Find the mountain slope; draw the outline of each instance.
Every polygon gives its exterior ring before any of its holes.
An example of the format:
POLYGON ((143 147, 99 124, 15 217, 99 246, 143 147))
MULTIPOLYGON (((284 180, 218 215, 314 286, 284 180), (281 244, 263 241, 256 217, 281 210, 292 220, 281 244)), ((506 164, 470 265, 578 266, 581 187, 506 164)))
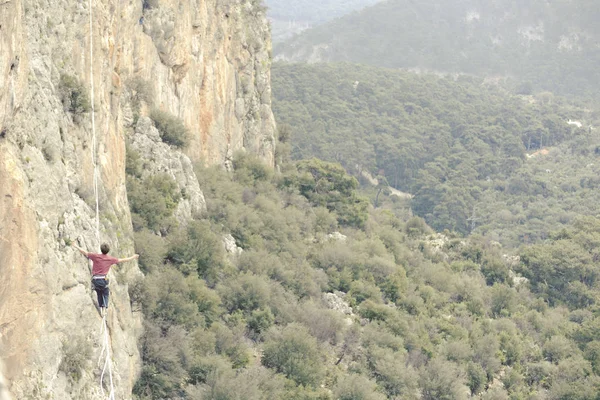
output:
POLYGON ((508 0, 489 2, 473 0, 436 2, 432 1, 390 0, 307 31, 275 47, 275 59, 294 61, 346 61, 393 68, 414 68, 451 73, 511 76, 528 83, 522 90, 530 91, 531 87, 563 93, 591 95, 598 89, 599 73, 596 67, 600 61, 600 32, 595 21, 600 20, 600 10, 593 0, 577 2, 566 0, 551 2, 532 0, 517 2, 508 0))
POLYGON ((495 239, 513 246, 526 235, 531 241, 544 237, 574 217, 568 212, 574 201, 590 208, 582 214, 596 215, 598 201, 593 176, 598 173, 596 147, 600 144, 594 128, 599 118, 597 106, 572 103, 546 93, 536 97, 513 95, 501 86, 464 75, 457 80, 431 75, 418 75, 402 71, 347 64, 295 64, 275 63, 273 68, 274 96, 273 109, 281 124, 288 124, 291 130, 292 155, 298 159, 314 157, 339 162, 358 177, 363 170, 386 178, 391 187, 414 194, 411 209, 438 230, 448 229, 464 233, 493 231, 495 239), (556 199, 552 211, 541 222, 535 211, 552 198, 556 199), (547 147, 553 148, 549 155, 529 158, 525 156, 547 147), (581 120, 582 127, 570 124, 569 120, 581 120), (519 220, 519 230, 509 225, 519 220), (552 166, 559 161, 562 167, 552 166), (527 209, 526 203, 536 207, 527 209))
POLYGON ((235 154, 233 174, 216 168, 196 170, 206 194, 207 213, 183 230, 160 237, 136 231, 136 245, 145 251, 142 258, 147 277, 133 302, 145 311, 147 329, 143 339, 144 371, 135 389, 141 399, 169 398, 270 400, 275 399, 368 399, 447 400, 532 398, 542 392, 552 399, 593 400, 600 389, 600 367, 597 306, 599 273, 593 260, 598 258, 600 220, 594 217, 580 218, 543 244, 523 247, 516 254, 491 240, 477 236, 466 238, 433 233, 420 218, 398 218, 401 207, 392 197, 361 211, 365 218, 360 228, 347 218, 357 197, 355 180, 338 165, 314 159, 280 165, 282 173, 276 173, 248 154, 235 154), (229 234, 227 251, 219 238, 229 234))

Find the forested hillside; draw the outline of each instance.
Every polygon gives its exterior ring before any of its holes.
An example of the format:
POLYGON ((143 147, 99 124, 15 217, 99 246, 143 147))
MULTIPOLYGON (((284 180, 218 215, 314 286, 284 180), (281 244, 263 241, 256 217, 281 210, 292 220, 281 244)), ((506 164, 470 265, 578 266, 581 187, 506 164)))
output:
POLYGON ((218 168, 197 168, 209 210, 185 227, 176 227, 170 214, 181 197, 167 176, 141 181, 137 172, 144 162, 129 151, 130 198, 135 205, 136 247, 146 279, 130 291, 135 306, 143 310, 147 324, 142 343, 144 369, 134 391, 139 399, 369 399, 578 399, 595 399, 600 389, 600 318, 597 314, 598 274, 595 267, 600 239, 600 219, 579 218, 545 244, 522 248, 520 258, 509 255, 496 243, 479 237, 464 239, 433 233, 419 217, 405 219, 403 205, 384 195, 375 210, 357 191, 358 183, 338 165, 314 159, 287 163, 285 136, 279 146, 280 174, 244 153, 235 155, 232 175, 218 168), (158 219, 148 210, 162 210, 158 219))
MULTIPOLYGON (((598 400, 600 391, 600 205, 600 115, 597 103, 563 98, 536 85, 563 68, 543 69, 531 80, 492 79, 474 74, 416 74, 396 69, 342 63, 306 65, 277 63, 272 70, 273 110, 279 123, 273 169, 248 152, 235 152, 225 168, 195 165, 195 173, 207 206, 184 222, 173 213, 189 195, 167 174, 144 175, 149 161, 130 144, 127 154, 128 194, 139 261, 145 277, 129 290, 135 309, 143 311, 146 329, 142 338, 143 371, 134 389, 137 399, 246 400, 546 400, 598 400)), ((364 62, 398 67, 396 60, 423 60, 463 71, 465 58, 483 56, 470 65, 475 73, 512 73, 541 56, 536 20, 571 3, 479 2, 464 0, 450 8, 438 3, 389 0, 369 9, 379 20, 368 21, 356 13, 332 24, 337 27, 354 20, 354 32, 369 39, 349 46, 341 29, 322 50, 350 54, 355 45, 364 62), (456 51, 466 40, 485 48, 487 37, 482 32, 513 24, 519 37, 506 37, 494 56, 470 50, 456 51), (489 60, 503 60, 508 49, 520 54, 510 62, 490 68, 489 60), (462 18, 476 28, 458 33, 451 22, 462 18), (510 41, 529 37, 524 57, 510 41)), ((582 28, 592 23, 592 2, 580 2, 577 14, 564 19, 582 28)), ((284 13, 314 12, 334 3, 281 3, 284 13)), ((573 82, 590 82, 590 64, 581 64, 573 82)), ((593 42, 593 26, 574 39, 583 46, 593 42)), ((558 87, 587 92, 563 79, 558 87)))
POLYGON ((265 3, 268 8, 268 15, 272 25, 272 37, 274 43, 279 42, 289 37, 298 32, 321 24, 365 7, 374 4, 381 0, 299 0, 295 1, 291 0, 266 0, 265 3))
POLYGON ((600 73, 597 67, 600 62, 600 33, 599 29, 600 8, 595 0, 562 0, 550 2, 539 0, 515 1, 511 0, 489 1, 470 0, 458 1, 451 0, 435 1, 389 0, 307 31, 275 47, 275 58, 296 61, 345 61, 394 68, 411 68, 448 73, 465 73, 483 76, 499 76, 517 79, 521 92, 528 93, 533 89, 548 90, 558 93, 596 96, 600 87, 600 73))
POLYGON ((419 75, 401 71, 346 64, 294 65, 277 63, 272 71, 274 101, 273 108, 279 121, 292 127, 291 145, 293 158, 300 159, 314 157, 342 163, 347 170, 358 176, 364 171, 383 176, 392 187, 413 194, 412 210, 438 230, 448 229, 466 234, 472 232, 481 233, 505 244, 515 245, 548 237, 549 233, 572 221, 576 215, 595 215, 599 212, 600 136, 593 126, 599 119, 598 109, 592 104, 568 102, 547 92, 533 96, 513 95, 504 88, 477 78, 462 76, 456 80, 432 75, 419 75))

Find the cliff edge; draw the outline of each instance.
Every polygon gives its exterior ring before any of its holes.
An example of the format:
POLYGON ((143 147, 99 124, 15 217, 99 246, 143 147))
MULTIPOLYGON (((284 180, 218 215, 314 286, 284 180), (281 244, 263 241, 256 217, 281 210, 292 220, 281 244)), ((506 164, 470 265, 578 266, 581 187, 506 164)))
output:
MULTIPOLYGON (((0 357, 4 364, 4 378, 13 398, 91 399, 100 394, 98 361, 102 351, 100 330, 101 320, 95 308, 95 295, 90 288, 89 264, 69 244, 74 241, 91 251, 97 251, 94 172, 97 165, 100 241, 110 242, 114 255, 121 258, 134 252, 125 180, 125 145, 129 135, 136 135, 135 124, 150 112, 150 104, 136 104, 131 82, 142 82, 153 91, 152 107, 166 111, 182 120, 191 135, 184 157, 194 162, 226 165, 235 150, 246 149, 273 163, 275 122, 270 107, 270 71, 271 55, 268 22, 258 1, 212 0, 159 0, 131 1, 102 0, 91 3, 60 0, 0 0, 0 281, 0 357), (90 10, 93 14, 90 30, 90 10)), ((136 341, 141 331, 141 315, 131 307, 127 288, 142 276, 134 261, 115 268, 111 275, 111 309, 108 320, 117 399, 129 398, 141 365, 136 341)), ((202 192, 195 190, 198 197, 192 204, 203 205, 202 192)), ((189 161, 182 164, 189 170, 189 161)))

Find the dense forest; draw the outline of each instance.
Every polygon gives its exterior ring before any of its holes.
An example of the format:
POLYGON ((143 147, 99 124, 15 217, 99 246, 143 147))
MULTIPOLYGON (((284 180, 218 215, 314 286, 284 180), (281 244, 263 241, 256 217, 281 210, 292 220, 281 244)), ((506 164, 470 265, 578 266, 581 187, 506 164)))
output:
POLYGON ((490 1, 470 0, 456 1, 452 0, 434 1, 389 0, 306 31, 274 47, 276 58, 295 61, 352 62, 383 67, 417 69, 447 73, 464 73, 514 79, 526 95, 533 90, 550 90, 556 93, 595 96, 599 93, 600 33, 597 21, 600 20, 600 8, 595 0, 562 0, 549 2, 540 0, 515 1, 511 0, 490 1))
POLYGON ((597 337, 600 321, 596 311, 598 276, 596 265, 600 240, 600 219, 579 218, 544 244, 524 247, 515 256, 507 255, 500 245, 476 235, 467 239, 434 233, 419 217, 403 218, 403 206, 386 196, 376 209, 358 191, 358 182, 338 165, 314 159, 281 165, 279 174, 248 155, 237 154, 232 175, 218 168, 197 168, 207 198, 208 212, 185 227, 175 227, 168 212, 180 194, 170 191, 169 177, 153 178, 136 187, 136 168, 143 168, 143 161, 129 153, 130 197, 135 204, 136 244, 146 279, 130 291, 136 305, 143 310, 147 320, 143 344, 144 369, 135 391, 138 398, 237 399, 466 399, 474 397, 488 399, 595 399, 600 389, 600 342, 597 337), (237 250, 224 251, 223 235, 233 237, 237 250), (147 211, 158 208, 165 211, 157 221, 147 211))
POLYGON ((272 72, 274 87, 274 111, 282 125, 294 127, 291 142, 293 159, 304 159, 314 157, 340 163, 358 178, 365 171, 382 178, 391 187, 414 195, 411 209, 438 230, 447 229, 464 234, 479 233, 511 246, 547 238, 549 233, 572 221, 576 215, 597 215, 599 211, 600 136, 593 126, 600 118, 594 103, 567 101, 546 91, 533 96, 515 95, 502 86, 469 76, 461 76, 456 79, 348 64, 322 64, 310 65, 275 63, 272 72))
MULTIPOLYGON (((136 399, 245 400, 510 400, 600 400, 600 149, 600 111, 595 101, 561 97, 557 91, 588 94, 595 49, 584 47, 598 34, 592 1, 527 2, 462 0, 449 9, 437 3, 389 0, 322 27, 336 37, 329 49, 356 61, 393 67, 387 68, 343 63, 306 65, 275 63, 272 70, 273 110, 279 124, 274 169, 247 152, 235 153, 230 170, 196 164, 196 174, 206 200, 206 210, 183 225, 172 214, 185 195, 167 174, 144 177, 144 159, 129 147, 126 170, 136 249, 145 278, 129 288, 134 308, 143 311, 145 328, 141 343, 143 369, 134 389, 136 399), (536 74, 527 66, 543 57, 550 42, 532 40, 525 55, 509 43, 490 52, 484 31, 499 29, 498 19, 487 19, 503 7, 502 21, 523 37, 519 27, 545 17, 544 34, 557 38, 574 25, 588 33, 578 42, 591 58, 565 70, 561 51, 544 61, 536 74), (393 68, 413 65, 415 60, 428 68, 461 72, 453 74, 417 74, 393 68), (515 80, 483 76, 523 67, 527 73, 515 80), (457 33, 454 23, 467 16, 474 27, 457 33), (544 80, 559 73, 565 78, 550 85, 544 80), (474 47, 458 52, 466 37, 474 47), (354 33, 340 29, 354 20, 354 33), (378 21, 363 17, 377 14, 378 21)), ((150 116, 166 143, 185 149, 187 132, 181 122, 153 112, 150 116)), ((355 2, 279 2, 280 12, 299 15, 355 2)), ((317 29, 289 43, 311 39, 317 29)))

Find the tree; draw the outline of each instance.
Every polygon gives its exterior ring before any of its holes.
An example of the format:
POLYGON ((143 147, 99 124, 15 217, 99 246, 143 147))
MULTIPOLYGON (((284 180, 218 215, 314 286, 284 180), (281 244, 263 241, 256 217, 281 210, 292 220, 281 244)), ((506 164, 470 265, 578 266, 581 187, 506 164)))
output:
POLYGON ((467 399, 469 390, 465 387, 463 374, 455 364, 438 358, 433 358, 421 372, 419 381, 422 392, 422 398, 425 400, 452 400, 467 399))
POLYGON ((290 324, 280 331, 277 329, 270 331, 264 345, 262 363, 266 367, 271 368, 284 375, 295 382, 299 385, 316 386, 322 378, 322 364, 321 355, 316 340, 308 334, 307 330, 303 326, 296 324, 290 324))
POLYGON ((359 227, 363 226, 367 218, 368 201, 356 193, 358 182, 355 178, 347 174, 341 165, 322 161, 317 159, 298 161, 297 166, 297 174, 290 174, 284 177, 282 183, 284 187, 292 188, 297 190, 310 201, 312 205, 325 207, 330 211, 335 212, 340 224, 359 227))

